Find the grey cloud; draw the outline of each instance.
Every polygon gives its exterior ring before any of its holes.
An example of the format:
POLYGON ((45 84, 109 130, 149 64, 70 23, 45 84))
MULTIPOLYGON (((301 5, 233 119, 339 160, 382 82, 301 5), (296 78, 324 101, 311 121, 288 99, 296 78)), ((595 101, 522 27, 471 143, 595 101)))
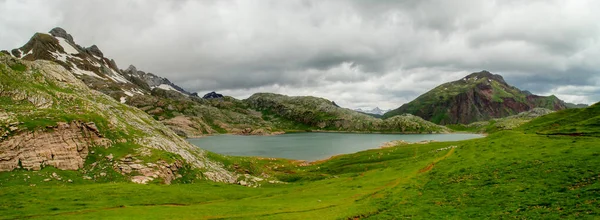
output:
POLYGON ((34 1, 0 0, 0 14, 7 18, 0 21, 0 48, 9 49, 21 46, 35 32, 45 32, 56 26, 61 26, 71 33, 81 46, 98 45, 105 55, 115 59, 122 69, 132 63, 142 70, 166 77, 191 91, 225 91, 240 97, 247 97, 253 92, 264 90, 289 94, 323 96, 352 107, 396 107, 443 82, 456 80, 469 73, 485 69, 505 76, 506 80, 518 87, 542 94, 558 92, 572 100, 600 101, 597 89, 583 94, 572 90, 555 90, 572 86, 589 86, 600 89, 597 78, 600 70, 600 26, 599 3, 595 1, 531 1, 429 0, 381 1, 339 0, 329 1, 301 0, 281 1, 277 0, 163 1, 154 0, 102 1, 98 0, 84 1, 67 0, 47 1, 34 1))

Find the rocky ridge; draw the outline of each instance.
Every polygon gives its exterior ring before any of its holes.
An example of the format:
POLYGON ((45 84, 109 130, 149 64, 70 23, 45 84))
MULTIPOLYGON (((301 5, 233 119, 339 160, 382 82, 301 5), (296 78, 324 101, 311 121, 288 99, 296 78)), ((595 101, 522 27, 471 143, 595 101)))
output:
POLYGON ((168 90, 175 91, 188 96, 197 96, 197 93, 191 93, 174 84, 166 78, 161 77, 156 75, 152 73, 147 73, 143 71, 139 71, 135 66, 131 65, 125 70, 122 70, 122 73, 131 81, 143 88, 150 91, 156 88, 159 88, 164 90, 168 90))

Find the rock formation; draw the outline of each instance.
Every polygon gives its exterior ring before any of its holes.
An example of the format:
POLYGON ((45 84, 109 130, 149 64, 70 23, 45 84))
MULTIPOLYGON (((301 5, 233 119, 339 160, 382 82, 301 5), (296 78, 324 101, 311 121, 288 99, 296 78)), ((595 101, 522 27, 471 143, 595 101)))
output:
POLYGON ((86 157, 91 146, 98 146, 107 147, 111 145, 111 141, 102 137, 94 123, 86 123, 76 122, 67 123, 59 122, 57 126, 47 128, 43 130, 19 132, 5 140, 0 142, 0 171, 10 171, 14 169, 21 168, 31 170, 38 170, 46 166, 53 166, 60 169, 69 170, 76 170, 82 168, 86 157))

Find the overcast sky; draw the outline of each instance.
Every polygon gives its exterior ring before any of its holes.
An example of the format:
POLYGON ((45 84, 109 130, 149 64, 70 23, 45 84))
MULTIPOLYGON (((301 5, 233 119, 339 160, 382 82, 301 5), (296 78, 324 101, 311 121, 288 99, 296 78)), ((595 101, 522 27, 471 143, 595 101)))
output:
POLYGON ((120 68, 125 69, 131 64, 142 70, 166 77, 189 91, 203 93, 212 90, 239 98, 245 98, 256 92, 272 92, 293 95, 308 95, 324 97, 348 108, 395 108, 442 83, 459 79, 472 72, 486 70, 503 75, 507 82, 521 89, 544 95, 554 94, 565 101, 591 104, 600 100, 600 1, 500 0, 457 0, 355 1, 287 0, 258 1, 246 0, 191 1, 57 0, 0 0, 0 49, 10 49, 22 46, 36 32, 47 32, 58 25, 74 36, 75 42, 85 47, 96 44, 107 57, 115 59, 120 68))

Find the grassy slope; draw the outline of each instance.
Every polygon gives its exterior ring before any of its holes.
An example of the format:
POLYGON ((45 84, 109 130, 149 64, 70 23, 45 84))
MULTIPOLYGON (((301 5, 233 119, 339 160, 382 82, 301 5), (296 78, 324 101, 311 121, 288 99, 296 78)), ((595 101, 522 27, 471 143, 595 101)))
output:
POLYGON ((251 107, 261 111, 265 119, 273 122, 273 124, 287 131, 292 130, 313 130, 336 131, 369 132, 400 133, 441 133, 449 131, 445 127, 434 124, 419 117, 408 115, 401 115, 384 120, 377 118, 345 108, 340 108, 327 99, 308 96, 290 96, 268 93, 257 93, 243 101, 251 107))
MULTIPOLYGON (((37 182, 35 187, 16 180, 2 183, 0 193, 0 218, 12 218, 28 216, 42 216, 46 218, 76 219, 89 218, 148 218, 152 219, 219 218, 255 218, 278 219, 318 218, 322 219, 343 218, 359 216, 380 219, 408 217, 420 219, 435 219, 452 217, 458 219, 514 216, 520 218, 546 218, 598 216, 600 205, 598 198, 600 191, 600 151, 597 137, 552 136, 525 134, 521 131, 502 131, 481 139, 457 142, 435 143, 424 145, 408 145, 377 150, 371 150, 343 156, 313 166, 270 168, 297 181, 283 185, 264 185, 259 188, 253 188, 204 182, 172 186, 154 185, 145 186, 130 184, 75 184, 47 182, 37 182), (454 149, 435 151, 449 146, 458 146, 454 149)), ((0 182, 9 179, 8 175, 24 175, 19 172, 0 174, 0 182)), ((262 166, 267 166, 270 162, 263 162, 262 166)))
POLYGON ((446 125, 447 127, 452 129, 455 131, 477 133, 492 133, 497 132, 503 130, 512 130, 526 123, 531 121, 536 118, 554 112, 550 110, 542 108, 536 108, 529 111, 524 112, 514 115, 502 118, 498 118, 487 121, 474 122, 466 125, 460 124, 446 125))
POLYGON ((544 116, 534 120, 530 123, 523 127, 523 129, 529 132, 535 132, 539 134, 557 134, 572 135, 595 136, 600 136, 600 103, 597 103, 587 108, 569 109, 552 114, 544 116))
MULTIPOLYGON (((146 163, 184 161, 181 155, 149 147, 145 144, 137 141, 151 138, 172 145, 187 143, 173 134, 168 133, 168 128, 164 127, 137 109, 116 102, 110 97, 95 93, 87 88, 63 69, 46 61, 24 62, 0 55, 0 116, 6 114, 10 117, 0 120, 0 134, 9 131, 8 137, 17 134, 22 131, 10 131, 8 123, 18 121, 19 130, 48 130, 47 126, 54 126, 61 122, 79 121, 84 122, 94 122, 102 136, 115 142, 109 147, 91 146, 89 150, 97 153, 88 156, 83 168, 76 172, 71 172, 52 170, 62 177, 60 182, 67 182, 70 178, 76 183, 112 182, 129 181, 126 177, 114 171, 113 162, 108 160, 105 156, 112 154, 115 161, 131 154, 146 163), (44 108, 36 107, 30 100, 47 100, 49 104, 44 108), (152 154, 148 156, 141 156, 140 151, 147 148, 152 154), (83 180, 84 177, 94 177, 94 180, 83 180), (61 74, 69 74, 69 78, 61 74)), ((200 169, 192 169, 185 163, 186 168, 176 171, 182 175, 197 175, 200 169)), ((189 153, 196 156, 203 152, 190 145, 189 153)), ((43 179, 50 177, 51 172, 46 170, 39 177, 43 179)), ((189 150, 179 146, 182 153, 189 150)), ((189 181, 185 178, 176 181, 189 181)), ((204 157, 198 156, 199 161, 204 157)))

